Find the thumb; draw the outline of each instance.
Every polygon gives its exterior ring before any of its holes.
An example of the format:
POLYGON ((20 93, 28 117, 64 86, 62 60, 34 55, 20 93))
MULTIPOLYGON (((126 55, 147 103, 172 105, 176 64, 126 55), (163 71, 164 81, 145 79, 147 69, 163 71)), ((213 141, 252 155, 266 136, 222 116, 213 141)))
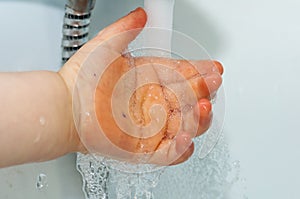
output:
POLYGON ((123 32, 135 29, 140 29, 144 27, 146 23, 147 19, 147 17, 146 12, 140 7, 132 11, 127 15, 123 17, 104 29, 97 35, 95 39, 106 40, 115 35, 123 32))
POLYGON ((98 33, 98 35, 89 42, 86 44, 86 48, 94 47, 117 36, 121 34, 120 38, 113 39, 112 42, 108 42, 110 48, 119 52, 120 53, 126 48, 131 41, 135 39, 145 25, 147 20, 147 16, 145 12, 142 8, 138 8, 128 14, 107 27, 98 33), (127 32, 126 34, 122 34, 123 33, 124 33, 127 32))
POLYGON ((86 60, 95 49, 104 43, 109 46, 110 51, 121 54, 122 52, 128 45, 140 32, 145 25, 147 20, 147 16, 145 11, 141 8, 137 8, 137 9, 131 12, 127 15, 118 20, 98 33, 98 35, 88 42, 77 51, 67 62, 61 69, 59 73, 65 80, 70 91, 73 91, 73 88, 77 74, 84 60, 86 60), (122 34, 120 38, 115 36, 119 35, 124 32, 128 32, 126 34, 122 34))

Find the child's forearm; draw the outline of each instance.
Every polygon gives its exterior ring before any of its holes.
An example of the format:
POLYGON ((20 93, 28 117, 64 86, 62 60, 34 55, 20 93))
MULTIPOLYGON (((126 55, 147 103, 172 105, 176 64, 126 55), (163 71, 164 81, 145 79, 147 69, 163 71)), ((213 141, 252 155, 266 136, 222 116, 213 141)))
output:
POLYGON ((72 116, 72 106, 71 97, 67 89, 63 80, 58 73, 45 71, 37 71, 35 72, 9 73, 0 73, 0 104, 1 108, 0 115, 0 167, 30 162, 49 160, 70 152, 76 151, 79 144, 79 140, 74 127, 72 116))

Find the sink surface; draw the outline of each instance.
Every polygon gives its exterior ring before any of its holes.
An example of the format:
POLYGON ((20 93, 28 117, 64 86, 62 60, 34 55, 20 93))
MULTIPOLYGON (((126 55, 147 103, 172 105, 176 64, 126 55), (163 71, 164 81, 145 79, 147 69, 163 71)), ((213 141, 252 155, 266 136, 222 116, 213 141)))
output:
MULTIPOLYGON (((214 58, 221 60, 225 66, 224 85, 226 92, 226 116, 224 130, 225 137, 223 142, 227 142, 219 147, 224 153, 216 153, 220 158, 230 156, 225 162, 218 163, 218 171, 220 175, 228 169, 228 165, 241 165, 236 167, 239 178, 234 190, 225 194, 224 198, 240 199, 244 197, 253 198, 271 198, 275 199, 288 198, 295 199, 300 197, 299 184, 300 153, 299 118, 300 106, 299 77, 300 71, 299 50, 300 42, 299 13, 300 1, 291 0, 283 1, 260 0, 246 1, 231 0, 231 2, 186 0, 176 2, 175 9, 174 28, 188 34, 202 44, 214 58)), ((0 46, 0 71, 49 70, 57 71, 60 67, 60 47, 64 0, 39 0, 9 1, 1 0, 0 5, 0 25, 1 29, 0 46)), ((56 160, 43 163, 37 163, 0 169, 0 198, 7 199, 35 198, 44 199, 84 199, 84 194, 81 190, 82 182, 80 174, 75 170, 75 155, 71 154, 56 160), (43 188, 37 189, 37 179, 40 174, 46 174, 46 182, 43 188)), ((212 158, 192 168, 188 167, 189 163, 168 169, 162 176, 162 180, 155 191, 156 198, 184 198, 199 199, 201 193, 213 192, 215 187, 201 186, 211 179, 203 174, 212 166, 216 166, 212 158)), ((132 0, 128 1, 120 0, 97 0, 91 26, 91 35, 95 35, 98 31, 137 6, 142 5, 142 0, 132 0)))

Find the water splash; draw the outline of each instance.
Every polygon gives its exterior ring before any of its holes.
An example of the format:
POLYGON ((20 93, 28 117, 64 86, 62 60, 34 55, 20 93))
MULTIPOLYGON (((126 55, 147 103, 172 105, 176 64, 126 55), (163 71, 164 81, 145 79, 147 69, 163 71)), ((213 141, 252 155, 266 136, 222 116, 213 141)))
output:
MULTIPOLYGON (((211 199, 226 199, 231 198, 230 193, 234 185, 240 186, 240 181, 244 187, 242 191, 246 190, 245 185, 246 178, 240 178, 240 160, 231 161, 228 146, 223 134, 214 149, 204 158, 199 158, 200 149, 196 150, 194 155, 186 163, 176 166, 171 167, 166 170, 154 170, 143 173, 129 173, 124 171, 128 168, 128 163, 119 163, 118 168, 108 167, 106 165, 112 165, 118 161, 101 158, 95 161, 95 157, 88 155, 81 155, 82 159, 78 158, 78 168, 84 177, 84 189, 87 199, 94 199, 98 198, 105 199, 109 198, 124 199, 153 199, 155 194, 156 198, 164 198, 211 199)), ((239 193, 240 198, 247 198, 244 193, 239 193)))
POLYGON ((161 198, 176 198, 195 199, 193 198, 202 199, 226 199, 231 197, 229 195, 233 185, 238 182, 240 171, 239 161, 231 162, 229 152, 228 145, 225 141, 224 135, 222 135, 214 149, 204 158, 199 158, 199 148, 197 151, 197 142, 196 145, 196 150, 194 155, 184 164, 169 168, 161 177, 161 179, 154 193, 161 198))
POLYGON ((85 196, 86 199, 106 199, 107 197, 107 181, 109 174, 107 166, 103 164, 102 158, 96 159, 91 155, 89 154, 86 155, 79 153, 77 155, 77 168, 80 173, 81 173, 83 180, 83 189, 85 196))
POLYGON ((46 120, 42 115, 39 119, 39 122, 41 126, 44 126, 46 124, 46 120))
POLYGON ((105 199, 109 198, 124 199, 153 199, 153 191, 157 184, 159 180, 160 176, 163 171, 163 167, 155 166, 157 165, 132 164, 107 158, 100 156, 88 154, 86 155, 78 153, 77 158, 77 167, 78 171, 82 174, 83 180, 83 190, 85 194, 86 199, 105 199))
POLYGON ((128 173, 113 169, 111 171, 110 169, 109 188, 108 192, 109 194, 109 198, 124 199, 152 199, 154 198, 153 193, 154 188, 155 188, 159 181, 160 176, 162 172, 162 170, 144 173, 128 173))
POLYGON ((36 187, 39 191, 40 190, 44 189, 49 186, 48 185, 47 175, 42 173, 38 175, 37 180, 36 187))

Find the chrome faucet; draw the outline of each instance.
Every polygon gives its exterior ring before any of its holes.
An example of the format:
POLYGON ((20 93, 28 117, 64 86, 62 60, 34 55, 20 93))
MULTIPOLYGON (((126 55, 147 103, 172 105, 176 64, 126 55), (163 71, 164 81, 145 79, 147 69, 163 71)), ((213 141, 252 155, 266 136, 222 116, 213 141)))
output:
POLYGON ((67 5, 70 8, 78 12, 82 12, 85 13, 89 12, 93 9, 95 4, 95 0, 68 0, 67 5))
POLYGON ((94 7, 96 0, 68 0, 65 7, 65 11, 63 27, 62 50, 62 63, 64 63, 81 47, 88 41, 89 28, 91 13, 94 7))

